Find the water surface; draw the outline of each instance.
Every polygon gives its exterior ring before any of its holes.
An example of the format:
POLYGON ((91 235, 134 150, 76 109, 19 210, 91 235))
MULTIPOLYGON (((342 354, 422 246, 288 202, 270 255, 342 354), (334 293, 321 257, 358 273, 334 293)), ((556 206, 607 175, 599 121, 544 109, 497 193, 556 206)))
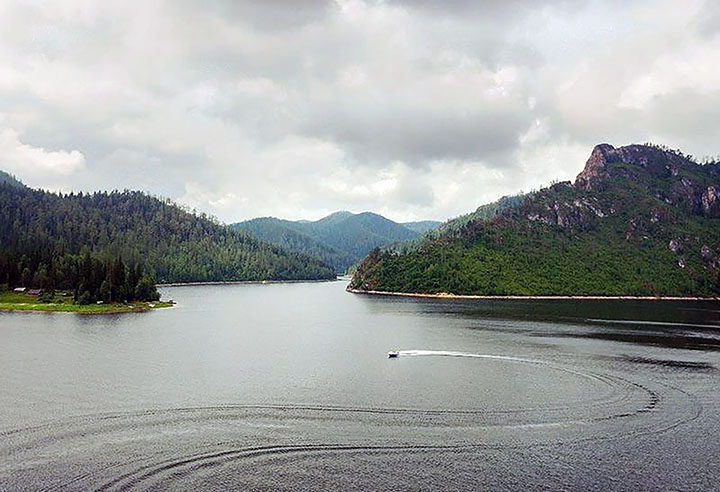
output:
POLYGON ((710 490, 718 484, 719 425, 720 303, 637 301, 507 301, 383 298, 346 294, 343 282, 324 283, 175 287, 162 289, 163 296, 179 302, 173 309, 113 316, 19 313, 0 313, 0 490, 368 490, 710 490), (388 359, 388 350, 401 350, 398 359, 388 359))

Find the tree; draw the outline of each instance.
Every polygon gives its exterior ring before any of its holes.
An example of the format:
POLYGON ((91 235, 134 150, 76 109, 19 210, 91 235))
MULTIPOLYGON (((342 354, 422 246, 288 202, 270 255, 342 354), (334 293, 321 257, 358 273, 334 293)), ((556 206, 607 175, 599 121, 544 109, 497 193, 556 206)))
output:
POLYGON ((143 276, 138 283, 135 294, 135 298, 139 300, 150 301, 157 301, 160 299, 160 295, 157 291, 155 284, 151 278, 147 276, 143 276))

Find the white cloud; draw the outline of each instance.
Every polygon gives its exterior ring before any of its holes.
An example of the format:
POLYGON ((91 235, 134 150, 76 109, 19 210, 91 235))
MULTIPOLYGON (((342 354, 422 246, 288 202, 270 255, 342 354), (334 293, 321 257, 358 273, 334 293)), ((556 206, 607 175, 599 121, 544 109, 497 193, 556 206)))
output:
POLYGON ((83 154, 77 150, 68 151, 62 150, 47 150, 41 147, 34 147, 24 143, 20 140, 18 132, 10 128, 0 128, 0 165, 19 176, 42 176, 47 174, 68 175, 80 170, 85 166, 85 160, 83 154))

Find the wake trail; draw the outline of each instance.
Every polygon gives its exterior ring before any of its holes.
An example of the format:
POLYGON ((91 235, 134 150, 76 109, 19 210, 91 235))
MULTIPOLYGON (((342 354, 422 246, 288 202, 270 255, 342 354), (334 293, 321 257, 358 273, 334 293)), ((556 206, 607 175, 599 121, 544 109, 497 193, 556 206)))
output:
POLYGON ((486 354, 478 354, 454 351, 434 350, 400 350, 398 352, 399 356, 436 356, 457 357, 474 358, 498 360, 502 360, 528 363, 549 365, 545 362, 531 359, 509 356, 486 354))

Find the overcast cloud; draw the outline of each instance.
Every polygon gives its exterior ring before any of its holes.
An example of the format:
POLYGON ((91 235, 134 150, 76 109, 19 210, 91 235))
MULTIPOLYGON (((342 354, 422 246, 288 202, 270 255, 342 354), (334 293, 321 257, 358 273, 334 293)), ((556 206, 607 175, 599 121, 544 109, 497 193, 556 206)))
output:
POLYGON ((626 144, 653 140, 699 157, 720 155, 720 4, 713 0, 572 1, 568 0, 445 0, 389 1, 370 0, 180 1, 0 0, 0 168, 15 174, 31 186, 56 190, 139 189, 175 200, 229 222, 264 215, 314 219, 340 209, 377 211, 395 220, 446 219, 505 195, 575 177, 596 143, 626 144))

